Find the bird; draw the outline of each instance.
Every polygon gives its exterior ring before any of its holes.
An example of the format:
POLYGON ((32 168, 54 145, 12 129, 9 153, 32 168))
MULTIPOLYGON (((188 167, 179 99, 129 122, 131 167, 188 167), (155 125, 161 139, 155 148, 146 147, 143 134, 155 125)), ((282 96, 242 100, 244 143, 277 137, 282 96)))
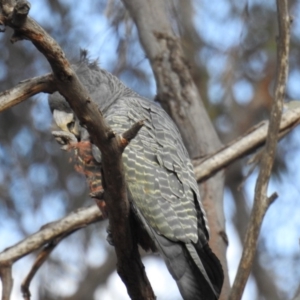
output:
MULTIPOLYGON (((167 113, 156 103, 143 97, 128 87, 116 77, 100 67, 97 60, 93 61, 89 60, 86 54, 82 54, 80 60, 72 66, 78 77, 102 112, 107 123, 116 134, 122 134, 137 122, 143 120, 144 125, 135 137, 124 150, 122 157, 128 196, 131 206, 136 238, 141 247, 148 251, 159 252, 164 260, 169 271, 175 281, 184 300, 211 300, 218 299, 222 288, 224 277, 221 263, 209 246, 209 230, 206 215, 202 205, 199 191, 192 164, 177 127, 167 113)), ((87 131, 82 126, 66 100, 56 91, 48 97, 48 101, 54 122, 62 132, 72 135, 77 141, 88 140, 89 136, 87 131)), ((91 141, 93 158, 101 164, 101 152, 91 141)))

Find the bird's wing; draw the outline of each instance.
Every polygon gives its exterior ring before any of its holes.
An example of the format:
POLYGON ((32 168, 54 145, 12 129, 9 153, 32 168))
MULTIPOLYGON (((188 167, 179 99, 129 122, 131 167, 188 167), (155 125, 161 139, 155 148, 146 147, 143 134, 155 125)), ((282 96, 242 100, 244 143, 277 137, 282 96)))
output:
POLYGON ((176 281, 184 300, 210 300, 217 299, 221 289, 223 280, 222 268, 218 259, 211 251, 207 243, 208 234, 204 212, 201 206, 199 194, 191 163, 177 128, 165 112, 154 104, 140 98, 131 97, 129 98, 122 98, 115 102, 105 113, 106 120, 115 132, 121 134, 135 123, 143 119, 145 124, 136 136, 126 148, 123 154, 123 159, 126 181, 128 186, 129 196, 136 214, 155 243, 173 277, 176 281))
POLYGON ((196 243, 198 239, 197 204, 200 198, 191 163, 177 128, 165 112, 154 104, 141 98, 122 98, 115 102, 105 113, 106 120, 113 130, 120 134, 138 121, 143 120, 145 124, 136 137, 130 143, 123 153, 123 161, 125 168, 125 175, 131 197, 135 205, 143 215, 145 219, 156 232, 174 241, 181 241, 186 243, 192 241, 196 243))

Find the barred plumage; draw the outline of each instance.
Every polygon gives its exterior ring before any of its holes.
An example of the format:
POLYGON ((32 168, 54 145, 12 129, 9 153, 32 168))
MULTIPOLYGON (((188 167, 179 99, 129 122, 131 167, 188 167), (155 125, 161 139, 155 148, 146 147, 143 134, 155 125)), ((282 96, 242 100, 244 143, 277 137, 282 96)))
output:
MULTIPOLYGON (((194 176, 192 165, 177 128, 166 112, 155 104, 143 98, 125 86, 113 75, 99 68, 95 63, 91 64, 83 60, 79 65, 74 66, 79 77, 101 109, 107 122, 116 133, 121 134, 138 121, 143 120, 145 124, 136 136, 126 148, 123 154, 123 161, 129 197, 138 223, 143 233, 143 237, 138 237, 139 241, 144 248, 157 249, 164 259, 170 272, 177 283, 183 298, 187 300, 197 299, 206 300, 217 299, 222 287, 223 279, 222 267, 208 245, 209 236, 206 217, 201 203, 197 183, 194 176), (146 238, 151 239, 149 243, 144 242, 146 238)), ((58 110, 69 112, 68 106, 63 98, 56 93, 48 99, 51 111, 58 110)), ((94 147, 94 156, 99 162, 101 159, 101 153, 94 147)))

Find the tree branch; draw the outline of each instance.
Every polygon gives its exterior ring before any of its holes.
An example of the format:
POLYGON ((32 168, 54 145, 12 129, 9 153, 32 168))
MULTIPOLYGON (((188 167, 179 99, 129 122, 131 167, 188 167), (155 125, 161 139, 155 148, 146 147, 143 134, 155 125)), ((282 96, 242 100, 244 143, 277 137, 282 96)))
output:
POLYGON ((68 236, 76 231, 77 229, 75 231, 71 231, 64 234, 55 238, 48 243, 37 256, 35 261, 30 271, 26 277, 23 281, 21 285, 21 289, 24 300, 30 300, 31 295, 29 287, 32 280, 36 273, 43 264, 48 258, 51 253, 54 249, 59 243, 61 241, 68 236))
POLYGON ((250 273, 256 249, 257 241, 263 219, 268 208, 277 196, 275 193, 270 197, 267 196, 267 189, 274 161, 280 125, 283 106, 283 102, 288 74, 288 63, 290 36, 290 26, 291 20, 288 11, 288 0, 277 0, 277 4, 279 29, 278 50, 278 65, 275 92, 275 98, 272 107, 265 149, 261 161, 261 166, 255 189, 254 205, 251 214, 245 238, 244 247, 236 278, 233 285, 229 298, 231 300, 241 299, 246 283, 250 273))
MULTIPOLYGON (((237 159, 249 154, 265 144, 268 135, 269 121, 264 121, 249 129, 245 134, 237 138, 216 152, 202 159, 193 161, 195 174, 198 182, 202 182, 217 172, 231 164, 237 159)), ((282 138, 300 123, 300 101, 298 106, 287 110, 283 113, 280 124, 278 138, 282 138)))
POLYGON ((46 33, 33 19, 26 17, 31 5, 26 0, 14 1, 6 1, 5 6, 2 1, 2 14, 1 21, 4 25, 12 27, 15 31, 12 40, 14 42, 23 39, 29 39, 35 46, 46 58, 50 64, 53 72, 55 84, 57 89, 66 99, 80 121, 87 129, 95 145, 100 149, 102 156, 103 179, 105 192, 104 196, 109 218, 110 226, 113 238, 118 261, 118 272, 127 287, 128 293, 132 299, 154 299, 155 297, 141 261, 137 244, 131 233, 129 215, 130 209, 123 169, 122 159, 122 154, 124 147, 119 136, 112 137, 108 134, 112 131, 107 125, 101 113, 84 86, 83 86, 67 60, 64 53, 55 40, 46 33))
POLYGON ((55 92, 55 88, 54 79, 52 74, 47 74, 42 76, 29 79, 22 81, 17 85, 13 88, 0 93, 0 113, 5 110, 15 105, 16 105, 32 96, 37 94, 41 92, 50 93, 55 92))
POLYGON ((0 254, 0 268, 8 263, 13 263, 26 255, 37 250, 54 239, 60 236, 84 227, 90 224, 103 220, 102 214, 96 205, 85 208, 81 208, 71 213, 67 216, 59 220, 45 225, 37 232, 27 237, 20 242, 15 245, 4 250, 0 254))

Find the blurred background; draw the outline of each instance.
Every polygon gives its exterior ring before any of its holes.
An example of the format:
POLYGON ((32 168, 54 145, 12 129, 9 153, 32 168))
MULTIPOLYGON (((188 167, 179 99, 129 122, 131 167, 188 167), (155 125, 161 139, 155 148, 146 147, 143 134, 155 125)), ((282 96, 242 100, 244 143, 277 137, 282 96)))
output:
MULTIPOLYGON (((256 123, 268 117, 273 95, 274 78, 276 73, 276 48, 277 20, 275 0, 184 0, 165 0, 174 29, 179 36, 194 79, 211 118, 224 144, 239 136, 256 123)), ((41 226, 64 216, 77 208, 93 204, 93 200, 89 199, 84 178, 75 172, 68 153, 61 151, 51 134, 52 117, 47 102, 47 95, 41 94, 0 114, 0 251, 38 230, 41 226)), ((80 47, 88 49, 91 59, 99 59, 100 65, 120 78, 131 88, 150 99, 154 99, 156 87, 151 68, 139 43, 136 29, 130 17, 119 0, 88 0, 84 1, 58 0, 32 0, 31 14, 60 44, 70 60, 78 60, 80 47)), ((300 275, 300 170, 300 127, 296 129, 279 143, 276 162, 270 186, 270 193, 276 191, 280 196, 268 211, 264 221, 252 273, 242 300, 265 299, 293 299, 299 289, 300 275)), ((61 299, 65 300, 86 299, 109 300, 129 299, 124 286, 115 271, 116 260, 113 249, 106 241, 106 221, 89 226, 75 233, 60 243, 40 270, 33 281, 31 289, 33 300, 46 300, 61 299)), ((226 228, 229 239, 228 257, 230 281, 234 279, 241 253, 242 244, 252 205, 257 168, 248 176, 251 166, 246 164, 249 157, 236 162, 226 169, 225 210, 227 223, 226 228)), ((42 75, 50 71, 47 61, 27 40, 11 45, 9 39, 13 31, 8 28, 6 33, 0 35, 1 50, 0 61, 0 92, 12 87, 20 81, 33 76, 42 75)), ((286 96, 287 100, 300 100, 300 0, 289 0, 290 12, 294 19, 292 27, 289 77, 286 96)), ((181 299, 176 286, 159 257, 146 254, 144 261, 149 278, 159 300, 172 300, 181 299)), ((13 268, 14 284, 13 300, 21 298, 20 285, 35 258, 33 253, 16 263, 13 268)))

